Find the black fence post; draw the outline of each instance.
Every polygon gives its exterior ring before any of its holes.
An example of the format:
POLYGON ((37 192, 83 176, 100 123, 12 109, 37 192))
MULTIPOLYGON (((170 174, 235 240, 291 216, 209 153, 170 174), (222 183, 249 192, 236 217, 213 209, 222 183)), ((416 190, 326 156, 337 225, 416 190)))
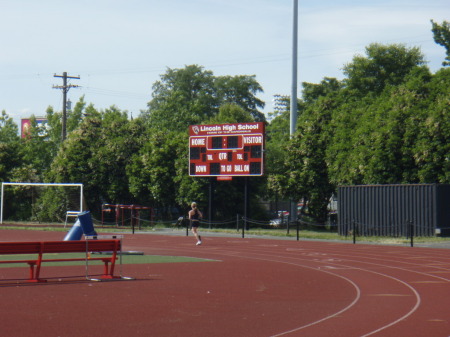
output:
POLYGON ((353 237, 353 244, 357 243, 356 242, 356 223, 353 219, 352 223, 353 237))
POLYGON ((184 218, 184 221, 186 225, 186 236, 189 236, 189 221, 190 223, 189 219, 184 218))
POLYGON ((242 238, 246 237, 245 236, 245 231, 246 223, 245 218, 242 225, 242 238))
POLYGON ((299 227, 299 222, 297 219, 296 223, 297 237, 297 241, 299 241, 299 231, 300 225, 299 227))
POLYGON ((414 245, 414 234, 415 236, 414 230, 414 226, 413 221, 410 221, 410 246, 413 247, 414 245))

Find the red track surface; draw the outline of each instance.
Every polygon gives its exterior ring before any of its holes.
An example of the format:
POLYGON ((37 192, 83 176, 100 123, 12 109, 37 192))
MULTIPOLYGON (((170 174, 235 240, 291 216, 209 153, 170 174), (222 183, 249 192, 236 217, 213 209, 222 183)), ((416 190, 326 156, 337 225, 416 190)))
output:
MULTIPOLYGON (((188 256, 212 259, 206 262, 162 264, 123 265, 123 275, 136 277, 135 281, 103 282, 91 282, 79 279, 64 279, 36 285, 6 283, 1 280, 16 277, 24 278, 28 268, 0 268, 0 334, 4 336, 190 336, 269 336, 334 336, 398 336, 450 337, 450 250, 322 242, 206 237, 202 246, 195 246, 193 237, 136 234, 124 236, 124 250, 142 251, 146 254, 188 256)), ((0 235, 1 241, 56 240, 64 236, 59 232, 19 231, 1 230, 0 235)), ((83 275, 84 269, 73 267, 44 267, 42 271, 44 277, 56 276, 83 275)))

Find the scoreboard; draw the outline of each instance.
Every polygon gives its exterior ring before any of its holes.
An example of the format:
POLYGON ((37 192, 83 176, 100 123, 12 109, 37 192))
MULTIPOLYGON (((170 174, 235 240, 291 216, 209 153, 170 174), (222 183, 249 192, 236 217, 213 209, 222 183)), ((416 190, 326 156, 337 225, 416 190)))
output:
POLYGON ((208 125, 191 125, 189 128, 189 176, 262 176, 264 171, 263 167, 265 131, 263 122, 256 122, 254 123, 220 124, 208 125))

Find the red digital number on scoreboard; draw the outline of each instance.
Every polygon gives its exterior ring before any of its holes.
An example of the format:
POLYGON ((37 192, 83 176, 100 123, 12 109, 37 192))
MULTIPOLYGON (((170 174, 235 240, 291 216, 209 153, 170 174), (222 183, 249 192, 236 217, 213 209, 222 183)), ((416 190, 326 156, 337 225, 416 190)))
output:
POLYGON ((211 125, 196 125, 190 126, 189 153, 190 161, 189 172, 189 176, 263 176, 264 130, 264 123, 256 123, 219 124, 211 125))

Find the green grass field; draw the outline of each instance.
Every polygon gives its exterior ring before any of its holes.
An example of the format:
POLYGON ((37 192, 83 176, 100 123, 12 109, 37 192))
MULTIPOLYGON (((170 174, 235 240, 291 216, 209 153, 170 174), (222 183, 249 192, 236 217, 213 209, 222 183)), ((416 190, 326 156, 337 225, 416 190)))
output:
MULTIPOLYGON (((17 222, 9 222, 2 225, 0 229, 42 230, 45 231, 55 231, 68 232, 72 224, 65 228, 59 224, 41 224, 17 222)), ((299 233, 300 239, 326 240, 341 241, 352 241, 352 236, 342 236, 333 231, 305 229, 301 229, 299 233)), ((254 235, 258 236, 296 238, 296 228, 292 227, 288 234, 286 229, 274 228, 269 229, 261 228, 252 228, 245 232, 245 236, 254 235)), ((356 240, 360 242, 364 242, 384 244, 408 244, 411 239, 404 237, 389 237, 367 236, 357 236, 356 240)), ((450 237, 443 237, 436 236, 432 237, 414 237, 414 242, 418 243, 431 244, 450 243, 450 237)), ((241 236, 241 230, 231 229, 210 229, 203 226, 200 230, 206 235, 209 233, 217 233, 235 235, 241 236)), ((140 230, 136 230, 136 232, 152 232, 156 230, 171 230, 185 232, 185 228, 181 227, 167 226, 162 226, 158 225, 153 227, 144 227, 140 230)), ((124 228, 95 226, 95 230, 100 234, 103 232, 112 233, 120 233, 127 232, 131 233, 131 227, 124 228)))
MULTIPOLYGON (((122 254, 122 264, 139 264, 162 263, 173 263, 198 262, 213 261, 211 260, 194 258, 188 257, 170 256, 144 255, 122 254)), ((65 253, 63 254, 45 254, 43 260, 47 259, 70 258, 85 258, 85 253, 65 253)), ((0 261, 9 260, 7 261, 16 260, 38 259, 36 254, 22 255, 0 255, 0 261)), ((58 266, 81 265, 85 265, 85 261, 64 261, 60 262, 48 262, 44 264, 47 266, 58 266)), ((0 262, 0 267, 23 267, 25 263, 13 263, 1 264, 0 262)), ((89 264, 96 265, 103 264, 101 261, 90 261, 89 264)), ((92 254, 92 257, 111 256, 106 254, 92 254)))

